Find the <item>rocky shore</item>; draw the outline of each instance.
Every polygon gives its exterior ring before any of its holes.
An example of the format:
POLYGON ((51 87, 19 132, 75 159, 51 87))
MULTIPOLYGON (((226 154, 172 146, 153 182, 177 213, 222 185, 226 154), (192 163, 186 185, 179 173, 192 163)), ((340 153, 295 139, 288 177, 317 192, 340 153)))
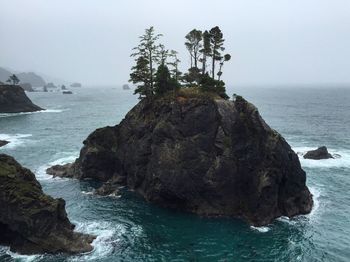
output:
POLYGON ((0 113, 12 113, 27 112, 31 112, 43 110, 43 109, 36 105, 32 103, 32 102, 27 96, 24 91, 22 87, 18 85, 0 85, 0 113))
POLYGON ((306 185, 306 174, 301 168, 298 157, 281 135, 269 127, 261 117, 256 107, 239 96, 233 101, 203 97, 161 97, 151 102, 144 99, 137 104, 117 126, 98 129, 88 136, 78 158, 74 163, 63 166, 55 166, 48 169, 48 173, 56 176, 71 177, 82 179, 90 178, 107 183, 101 190, 111 192, 119 186, 126 186, 141 195, 148 201, 160 206, 189 212, 204 216, 223 216, 240 218, 255 226, 270 224, 275 218, 282 216, 292 217, 296 215, 309 213, 313 205, 312 196, 306 185))
POLYGON ((0 147, 7 145, 9 142, 5 140, 0 140, 0 147))
POLYGON ((69 253, 71 254, 92 251, 91 243, 95 236, 74 232, 74 225, 70 223, 65 210, 65 201, 62 199, 55 199, 43 193, 41 186, 31 171, 23 167, 11 157, 0 153, 0 244, 10 246, 11 251, 18 252, 22 254, 53 253, 69 253))

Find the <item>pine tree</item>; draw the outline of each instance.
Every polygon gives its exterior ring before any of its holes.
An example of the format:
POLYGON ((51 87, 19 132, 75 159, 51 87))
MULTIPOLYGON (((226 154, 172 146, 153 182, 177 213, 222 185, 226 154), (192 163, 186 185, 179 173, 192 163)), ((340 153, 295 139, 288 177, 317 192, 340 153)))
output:
POLYGON ((150 73, 148 65, 149 65, 149 61, 143 56, 139 56, 136 60, 136 65, 132 67, 132 72, 130 75, 130 81, 134 84, 138 84, 135 90, 134 94, 139 94, 139 98, 145 97, 149 97, 151 96, 153 91, 151 86, 151 82, 150 73))
POLYGON ((179 71, 178 67, 180 62, 181 62, 178 58, 178 52, 174 50, 171 50, 169 56, 172 60, 170 62, 166 63, 171 67, 170 72, 172 76, 173 80, 174 78, 176 82, 178 82, 180 77, 182 73, 179 71))
POLYGON ((202 47, 202 42, 201 44, 202 38, 202 31, 195 29, 194 29, 188 33, 185 37, 187 41, 186 43, 185 41, 185 45, 188 50, 190 54, 191 62, 191 68, 194 67, 198 68, 199 52, 202 47))
POLYGON ((13 85, 17 85, 20 81, 16 75, 14 73, 13 75, 9 77, 9 79, 5 82, 12 83, 13 85))
POLYGON ((221 58, 220 63, 220 65, 219 70, 217 74, 218 76, 218 80, 220 81, 222 74, 222 68, 225 62, 229 61, 231 59, 231 55, 230 54, 226 54, 221 58))
POLYGON ((135 58, 136 64, 132 69, 133 71, 130 75, 130 82, 135 83, 133 84, 141 83, 135 91, 135 93, 139 93, 141 98, 142 96, 151 97, 153 94, 155 70, 155 65, 159 60, 160 50, 161 46, 157 44, 158 39, 163 35, 159 34, 155 34, 154 28, 151 27, 145 30, 145 34, 139 37, 140 41, 139 45, 132 50, 136 51, 130 55, 135 58))
POLYGON ((202 61, 202 75, 204 75, 206 71, 207 57, 209 57, 210 56, 212 51, 211 48, 210 39, 210 35, 208 31, 207 30, 205 31, 204 32, 202 36, 203 38, 203 47, 200 51, 202 54, 201 63, 202 61))
POLYGON ((209 32, 210 36, 211 52, 212 50, 210 57, 211 55, 212 61, 212 78, 215 79, 215 65, 216 61, 220 61, 222 58, 221 51, 224 51, 225 49, 223 46, 224 41, 223 36, 223 34, 218 26, 215 26, 217 27, 213 27, 209 32))

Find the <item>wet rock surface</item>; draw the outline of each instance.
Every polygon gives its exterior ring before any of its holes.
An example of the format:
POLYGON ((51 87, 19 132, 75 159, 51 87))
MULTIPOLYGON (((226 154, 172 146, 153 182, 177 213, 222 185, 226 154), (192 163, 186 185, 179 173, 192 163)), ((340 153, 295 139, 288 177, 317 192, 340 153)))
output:
POLYGON ((74 225, 70 223, 65 210, 65 201, 62 199, 55 199, 43 193, 41 186, 31 171, 23 167, 11 157, 4 154, 0 154, 0 244, 10 246, 11 251, 18 252, 24 254, 51 253, 69 253, 71 254, 92 251, 91 243, 95 236, 74 232, 74 225))
POLYGON ((150 102, 143 100, 129 112, 119 125, 97 129, 85 140, 78 159, 71 165, 51 168, 50 173, 54 175, 58 172, 80 179, 93 179, 104 182, 112 181, 117 186, 124 185, 141 195, 148 201, 163 207, 171 208, 206 216, 224 216, 241 218, 253 225, 266 225, 279 216, 292 216, 309 213, 313 205, 312 196, 306 185, 306 174, 301 168, 298 157, 281 135, 269 127, 261 117, 256 107, 240 97, 233 101, 195 97, 189 98, 177 97, 160 99, 150 102))

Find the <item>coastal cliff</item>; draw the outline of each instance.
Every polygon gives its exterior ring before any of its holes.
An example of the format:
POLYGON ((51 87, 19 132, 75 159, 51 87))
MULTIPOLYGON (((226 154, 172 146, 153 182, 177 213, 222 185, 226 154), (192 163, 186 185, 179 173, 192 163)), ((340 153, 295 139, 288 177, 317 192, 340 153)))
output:
POLYGON ((11 157, 0 153, 0 244, 10 246, 11 251, 18 252, 24 254, 49 253, 74 253, 87 252, 92 250, 91 243, 95 237, 73 231, 74 225, 70 223, 65 210, 65 201, 62 199, 55 199, 43 193, 41 186, 31 171, 23 167, 11 157))
POLYGON ((261 226, 270 223, 279 216, 292 216, 309 213, 313 205, 312 196, 306 185, 306 174, 301 168, 298 157, 281 135, 269 127, 261 117, 256 107, 242 98, 237 96, 236 101, 205 97, 168 96, 150 101, 142 99, 117 126, 98 129, 88 136, 75 163, 52 167, 47 170, 48 174, 85 179, 90 178, 104 182, 110 187, 126 186, 141 195, 148 201, 163 207, 171 208, 206 216, 223 216, 240 218, 253 225, 261 226))
POLYGON ((18 85, 0 85, 0 113, 12 113, 27 112, 31 112, 43 110, 43 109, 36 105, 32 103, 32 102, 27 96, 24 91, 22 87, 18 85))

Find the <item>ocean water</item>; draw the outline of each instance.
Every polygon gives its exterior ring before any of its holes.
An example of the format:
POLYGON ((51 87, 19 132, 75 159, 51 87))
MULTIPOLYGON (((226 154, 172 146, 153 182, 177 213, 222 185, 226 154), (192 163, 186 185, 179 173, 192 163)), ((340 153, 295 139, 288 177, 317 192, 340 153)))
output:
POLYGON ((210 219, 159 208, 151 204, 145 203, 143 199, 131 192, 125 191, 122 197, 102 197, 91 195, 92 190, 98 185, 91 181, 80 182, 76 180, 52 178, 45 174, 45 169, 54 164, 61 164, 73 161, 78 155, 83 140, 96 128, 119 123, 124 116, 137 102, 137 97, 132 95, 132 90, 123 90, 119 87, 104 87, 76 88, 73 95, 63 95, 59 93, 28 93, 29 97, 36 103, 47 110, 43 112, 23 114, 0 114, 0 139, 8 139, 11 143, 0 149, 0 153, 6 153, 15 157, 20 163, 34 171, 45 192, 55 197, 65 198, 69 219, 78 226, 76 230, 97 235, 92 252, 73 256, 61 255, 48 255, 24 256, 11 252, 5 247, 0 247, 0 261, 350 261, 350 89, 333 87, 327 88, 308 87, 290 88, 284 87, 266 88, 230 88, 229 93, 238 93, 255 104, 268 124, 282 134, 300 156, 301 164, 307 175, 307 184, 314 196, 315 205, 311 214, 290 219, 281 217, 271 224, 260 228, 252 227, 237 219, 210 219), (318 161, 302 159, 302 155, 305 151, 325 144, 332 153, 340 154, 340 158, 318 161))

